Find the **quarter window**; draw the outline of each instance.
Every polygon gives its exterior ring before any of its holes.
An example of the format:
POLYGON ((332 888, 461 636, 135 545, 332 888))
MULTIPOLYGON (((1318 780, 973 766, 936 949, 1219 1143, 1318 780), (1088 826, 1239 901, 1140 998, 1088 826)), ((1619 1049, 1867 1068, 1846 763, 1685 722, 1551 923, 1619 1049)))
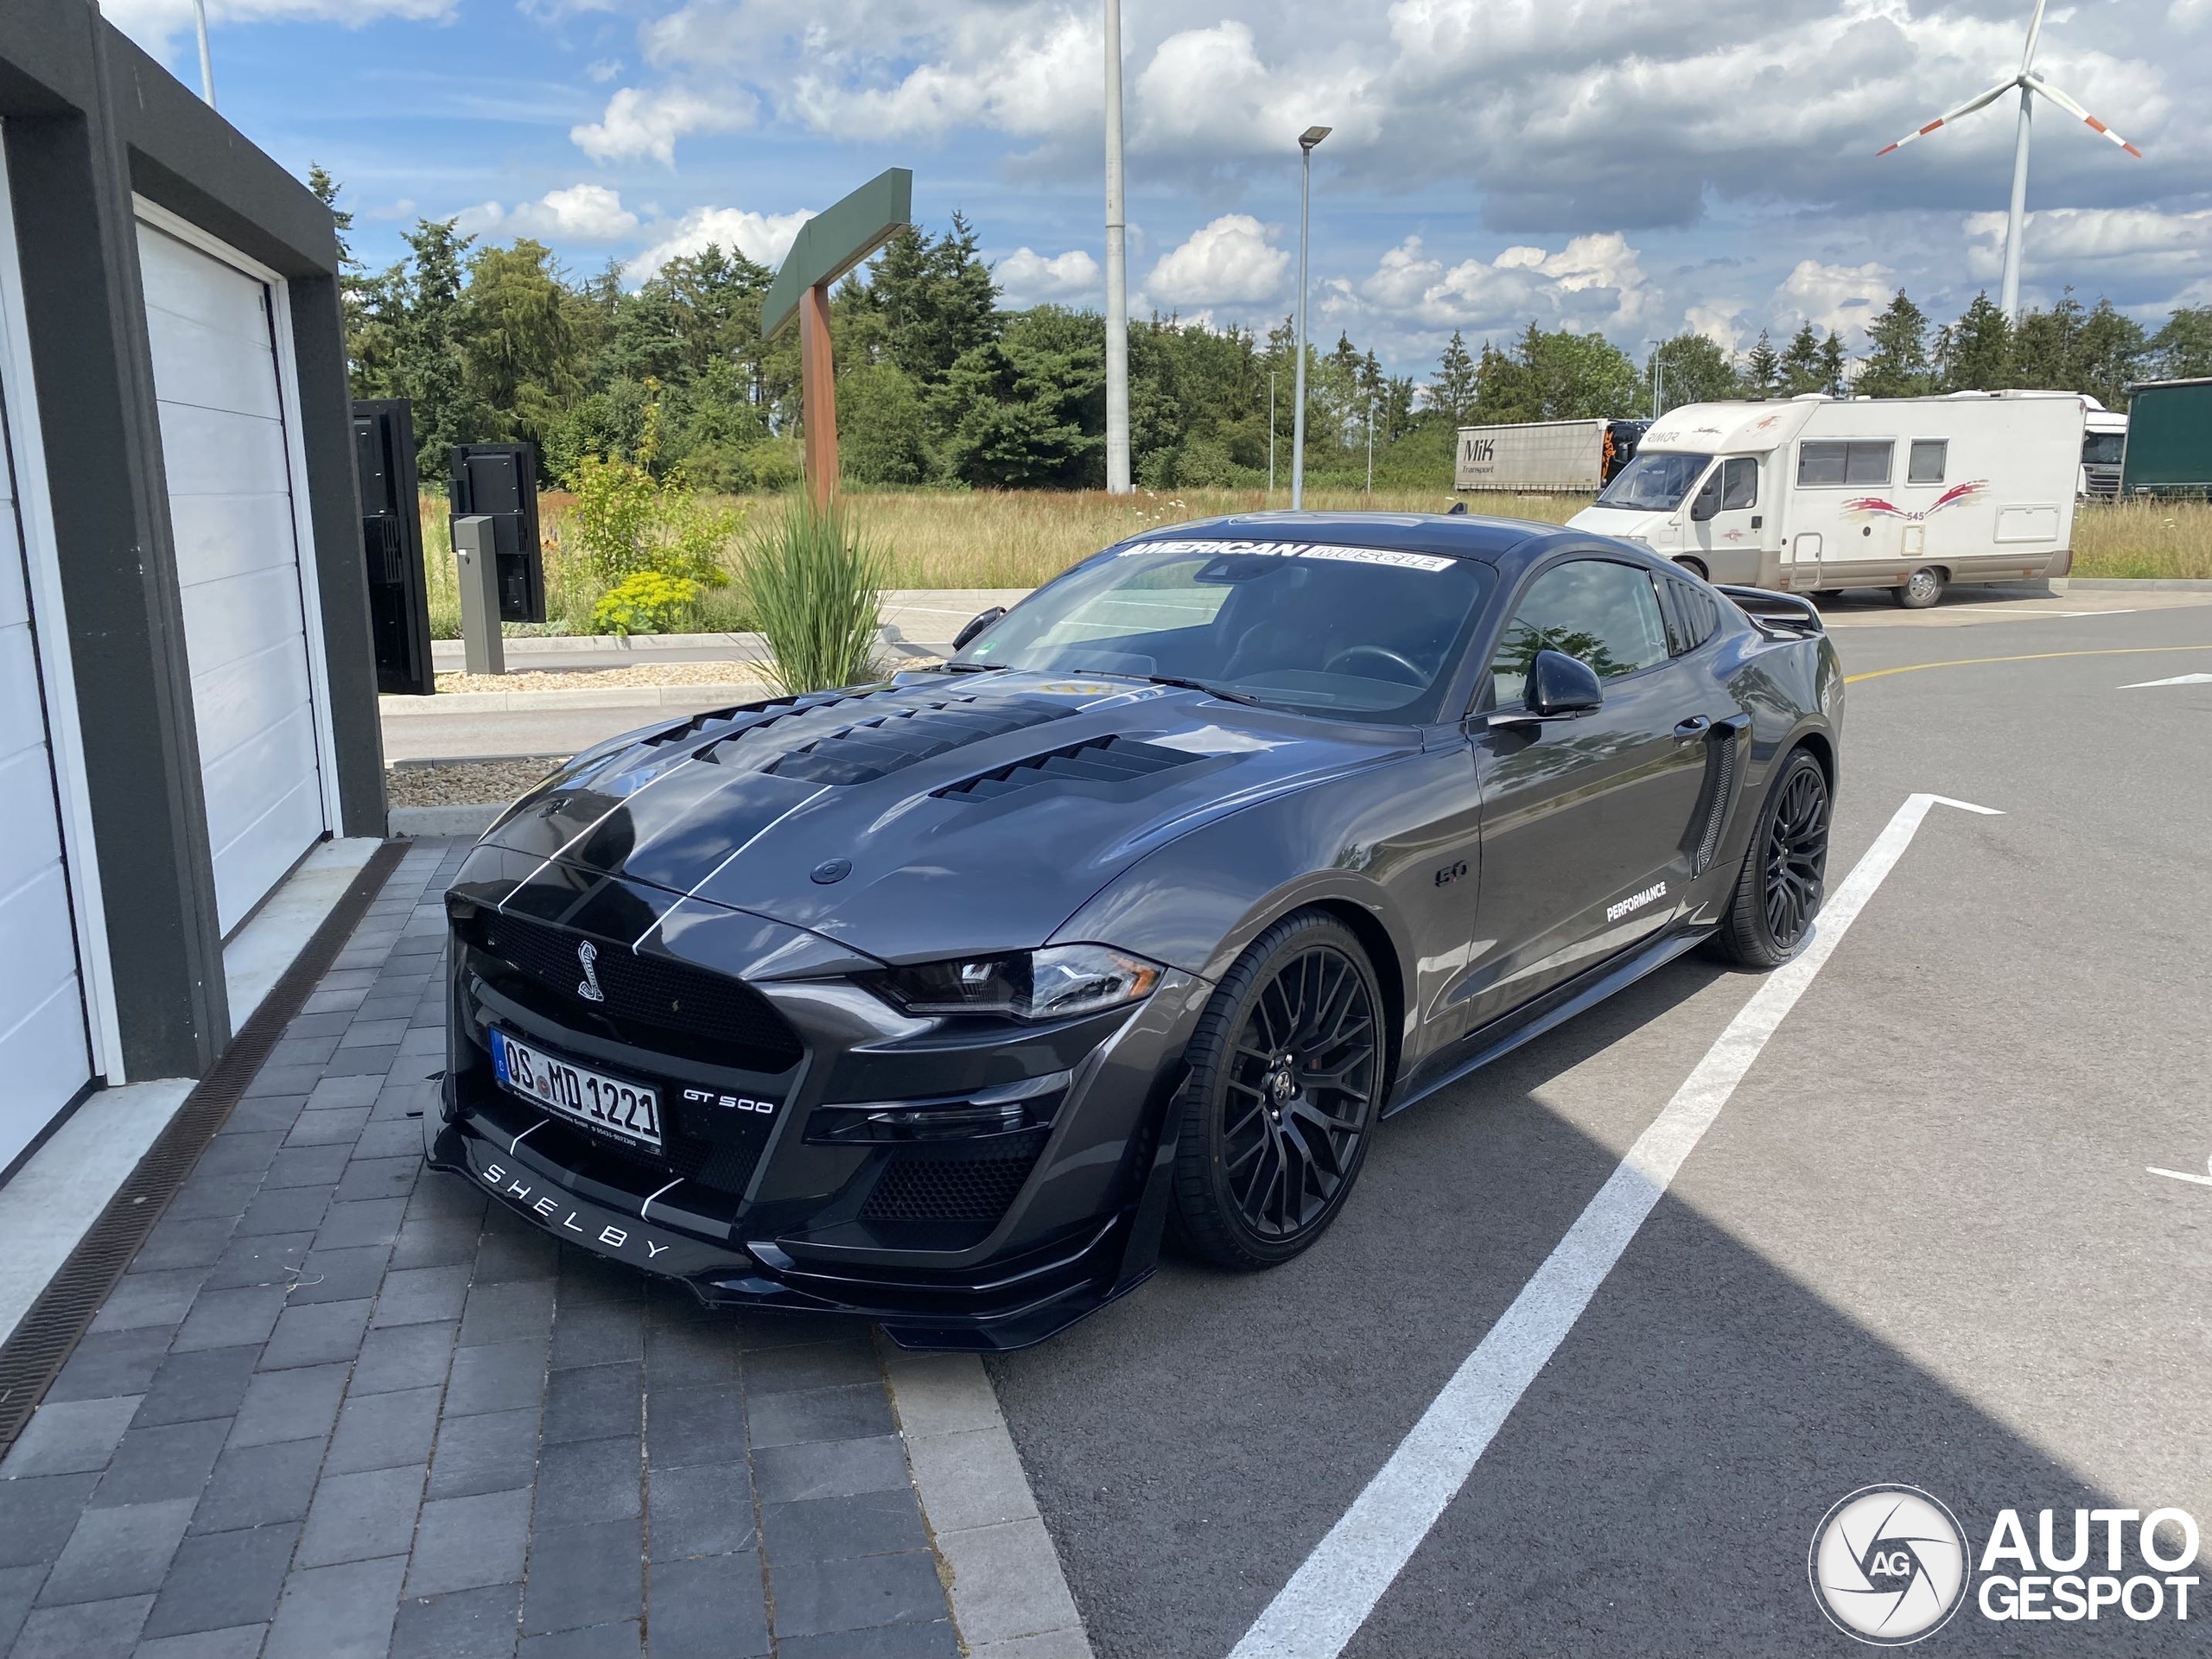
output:
POLYGON ((1910 484, 1942 484, 1946 478, 1948 440, 1913 440, 1910 446, 1907 481, 1910 484))
POLYGON ((1799 446, 1797 482, 1800 486, 1811 487, 1886 485, 1890 480, 1893 444, 1890 440, 1820 440, 1802 442, 1799 446))
POLYGON ((1496 700, 1501 706, 1522 700, 1527 675, 1538 652, 1551 648, 1580 659, 1603 678, 1618 677, 1669 660, 1667 637, 1651 579, 1642 569, 1625 564, 1592 559, 1573 561, 1542 574, 1525 594, 1493 657, 1492 670, 1496 700))

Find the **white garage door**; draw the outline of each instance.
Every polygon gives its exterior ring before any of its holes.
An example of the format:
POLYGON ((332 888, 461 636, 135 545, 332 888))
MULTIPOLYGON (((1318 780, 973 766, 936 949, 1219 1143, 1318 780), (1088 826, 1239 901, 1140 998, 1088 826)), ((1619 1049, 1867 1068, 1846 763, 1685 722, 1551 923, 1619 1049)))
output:
MULTIPOLYGON (((0 1167, 5 1167, 92 1079, 92 1064, 32 603, 16 477, 17 466, 8 442, 0 439, 0 1167)), ((29 391, 26 378, 13 372, 4 339, 0 339, 0 416, 29 391)), ((8 234, 4 201, 0 200, 0 238, 8 234)), ((12 260, 12 247, 0 246, 0 259, 12 260)))
POLYGON ((318 726, 270 284, 149 225, 140 225, 139 244, 220 924, 227 937, 323 833, 327 820, 318 760, 318 726))

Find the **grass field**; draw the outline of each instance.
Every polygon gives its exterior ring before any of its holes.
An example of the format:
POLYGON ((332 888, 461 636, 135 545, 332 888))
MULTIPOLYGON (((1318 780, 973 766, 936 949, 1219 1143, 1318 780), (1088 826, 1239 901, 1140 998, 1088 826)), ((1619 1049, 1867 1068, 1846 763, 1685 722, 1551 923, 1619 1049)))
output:
MULTIPOLYGON (((1097 492, 850 493, 845 499, 861 532, 883 550, 893 588, 1033 588, 1094 551, 1140 531, 1208 517, 1287 506, 1287 491, 1191 490, 1118 497, 1097 492)), ((2082 508, 2075 518, 2075 574, 2084 576, 2212 579, 2212 503, 2133 503, 2082 508)), ((567 550, 565 524, 572 503, 564 494, 549 492, 540 498, 550 623, 510 632, 584 632, 600 588, 567 550)), ((459 637, 459 602, 442 496, 423 497, 423 524, 433 635, 442 639, 459 637)), ((1438 511, 1452 499, 1440 491, 1377 490, 1371 497, 1353 490, 1308 491, 1307 505, 1322 510, 1438 511)), ((1466 498, 1471 512, 1561 523, 1586 503, 1586 498, 1475 495, 1466 498)), ((749 623, 735 583, 705 594, 692 627, 709 632, 744 629, 749 623)), ((749 516, 773 503, 739 499, 749 516)))

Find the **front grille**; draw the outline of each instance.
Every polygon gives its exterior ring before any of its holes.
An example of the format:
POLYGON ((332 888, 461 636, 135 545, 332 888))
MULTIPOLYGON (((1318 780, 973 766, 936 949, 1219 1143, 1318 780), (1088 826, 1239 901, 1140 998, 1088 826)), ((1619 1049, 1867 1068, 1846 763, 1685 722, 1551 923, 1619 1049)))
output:
POLYGON ((788 1071, 802 1058, 803 1046, 789 1022, 762 995, 743 982, 662 957, 641 955, 626 945, 586 938, 575 931, 503 913, 490 912, 482 918, 475 944, 481 951, 563 999, 554 1005, 575 1016, 605 1020, 620 1032, 630 1026, 678 1034, 692 1043, 710 1042, 724 1064, 743 1070, 772 1074, 788 1071), (597 949, 591 968, 603 1000, 594 1001, 580 994, 586 979, 578 948, 588 942, 597 949))
POLYGON ((893 1158, 859 1214, 861 1220, 999 1220, 1019 1193, 1042 1152, 1047 1129, 1040 1128, 1007 1138, 1007 1145, 986 1154, 951 1157, 904 1154, 893 1158))

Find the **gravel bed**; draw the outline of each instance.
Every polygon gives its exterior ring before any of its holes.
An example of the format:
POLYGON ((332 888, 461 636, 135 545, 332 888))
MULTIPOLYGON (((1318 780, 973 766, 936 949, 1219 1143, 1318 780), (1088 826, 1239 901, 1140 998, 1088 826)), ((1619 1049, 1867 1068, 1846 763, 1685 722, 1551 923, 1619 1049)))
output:
POLYGON ((435 677, 439 693, 507 691, 583 690, 613 687, 745 684, 765 683, 759 664, 735 660, 636 664, 607 670, 524 671, 497 676, 481 676, 459 672, 441 672, 435 677))
POLYGON ((548 757, 520 760, 479 760, 449 764, 392 766, 386 768, 387 804, 392 807, 491 804, 512 801, 547 775, 559 762, 548 757))

